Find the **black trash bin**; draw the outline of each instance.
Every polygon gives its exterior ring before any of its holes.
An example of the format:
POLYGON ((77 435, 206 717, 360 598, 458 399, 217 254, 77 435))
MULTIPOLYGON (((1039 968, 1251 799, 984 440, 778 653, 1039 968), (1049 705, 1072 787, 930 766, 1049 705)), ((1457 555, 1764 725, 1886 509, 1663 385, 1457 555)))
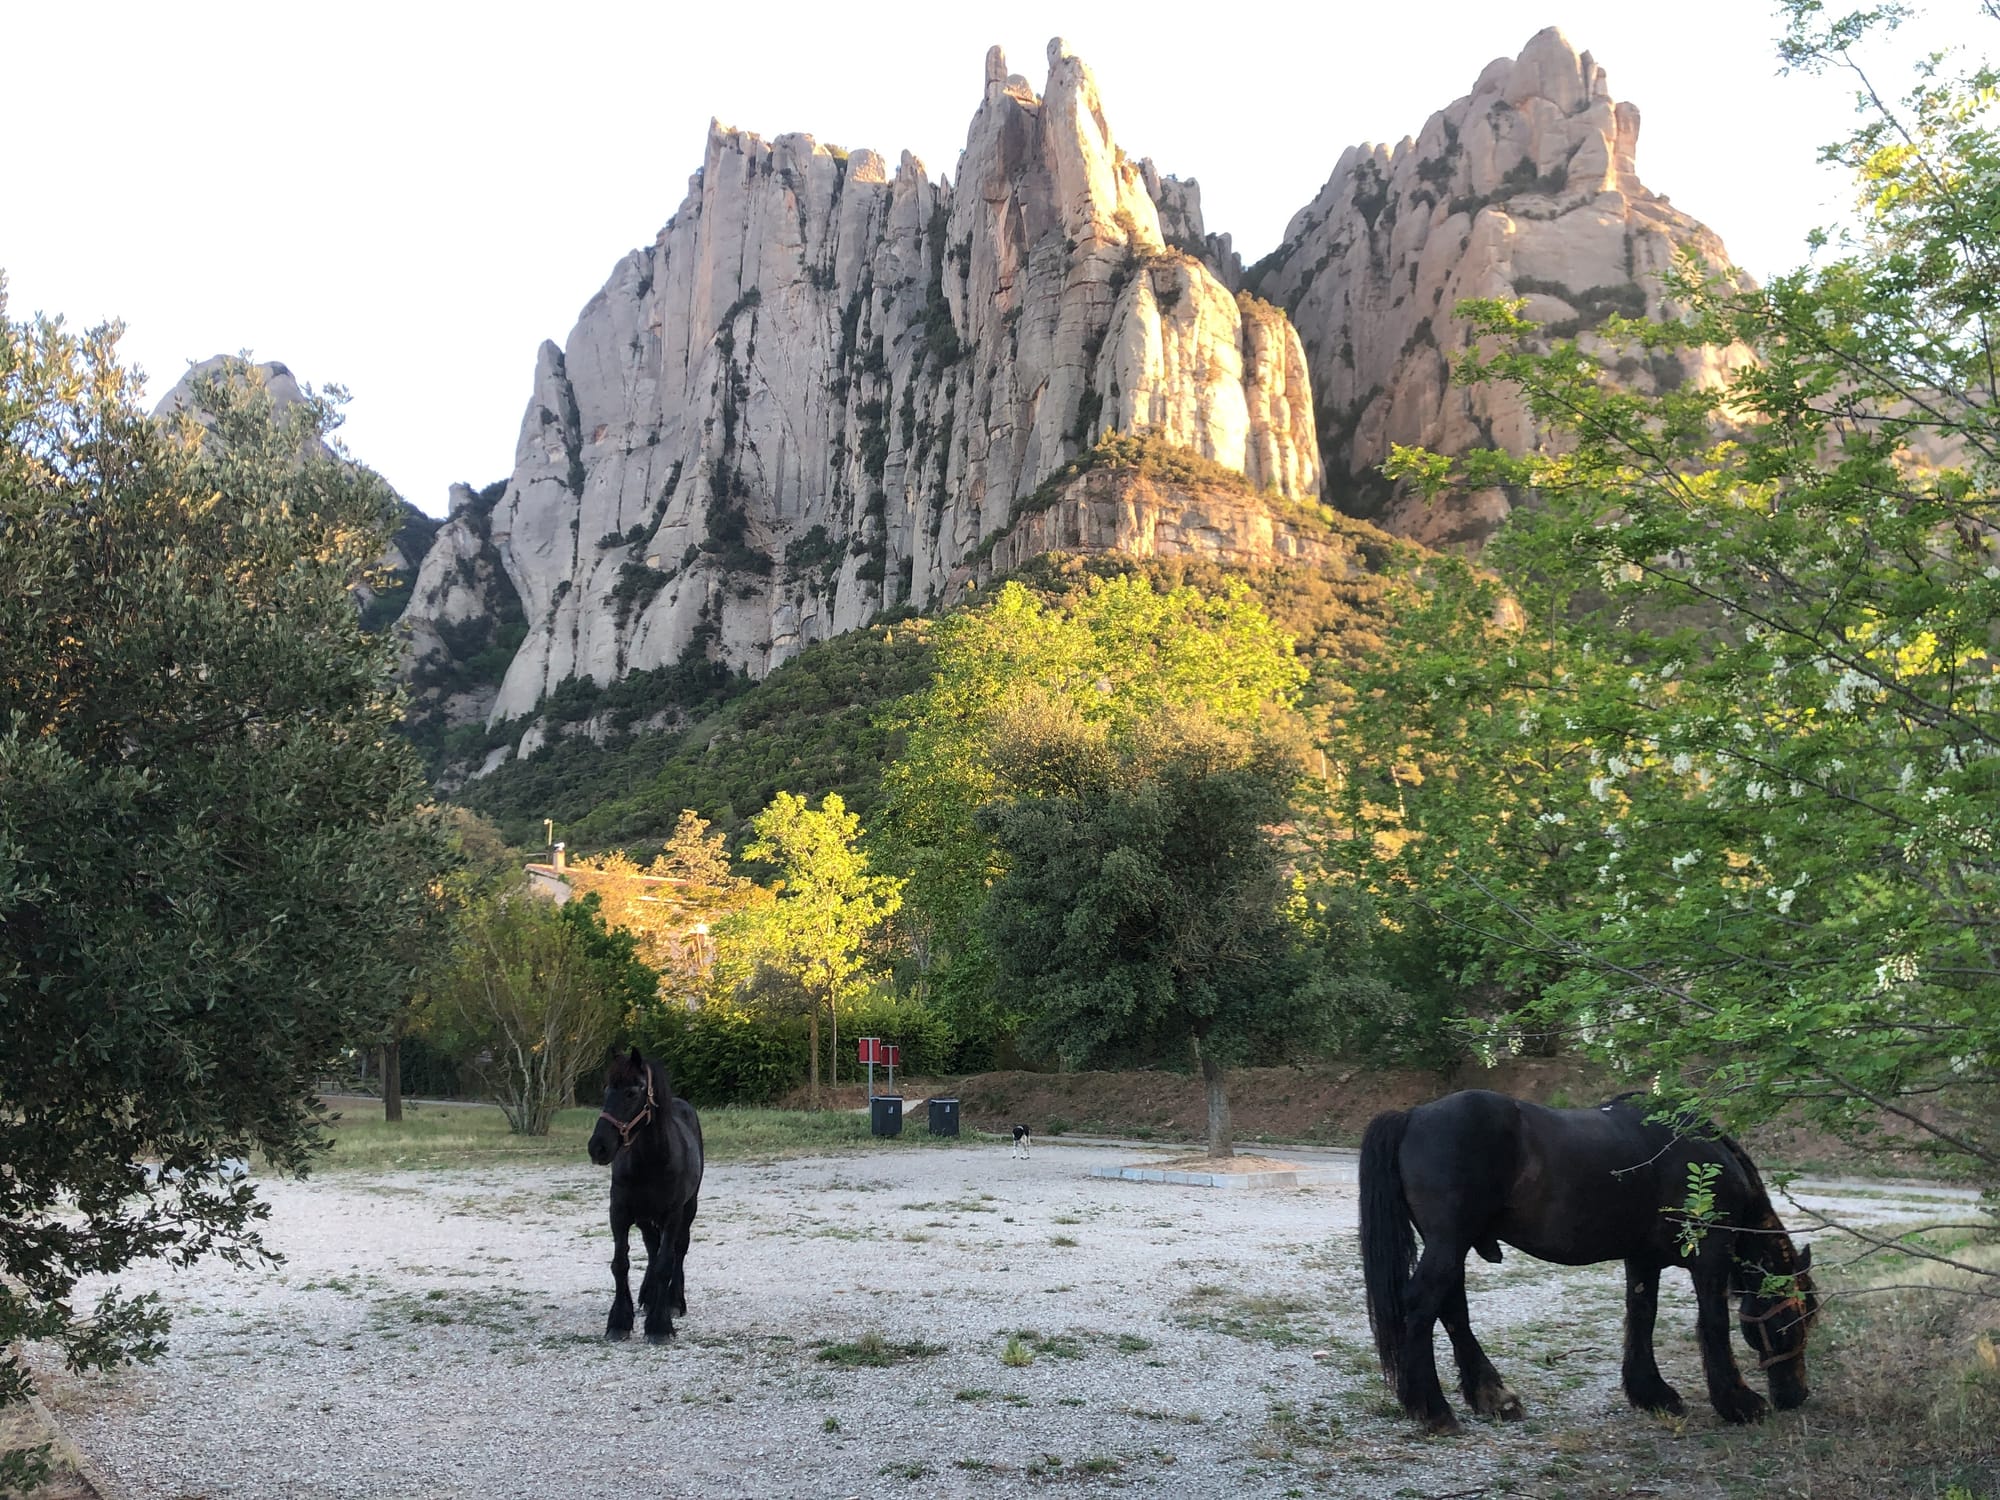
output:
POLYGON ((959 1136, 959 1100, 955 1098, 934 1098, 928 1100, 928 1129, 930 1134, 938 1136, 959 1136))
POLYGON ((901 1096, 875 1096, 870 1099, 871 1111, 871 1135, 878 1137, 899 1137, 902 1127, 902 1110, 903 1100, 901 1096))

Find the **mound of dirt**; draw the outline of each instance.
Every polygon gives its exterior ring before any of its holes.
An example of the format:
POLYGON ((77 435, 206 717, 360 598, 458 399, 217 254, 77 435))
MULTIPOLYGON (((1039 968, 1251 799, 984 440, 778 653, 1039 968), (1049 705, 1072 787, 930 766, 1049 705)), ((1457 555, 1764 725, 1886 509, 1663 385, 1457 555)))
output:
MULTIPOLYGON (((1481 1087, 1557 1105, 1595 1104, 1626 1086, 1605 1070, 1575 1059, 1507 1059, 1492 1069, 1453 1078, 1430 1072, 1345 1065, 1240 1069, 1226 1075, 1233 1126, 1239 1145, 1264 1139, 1352 1146, 1376 1113, 1410 1107, 1462 1087, 1481 1087)), ((973 1075, 956 1084, 963 1120, 973 1128, 1001 1131, 1021 1122, 1039 1134, 1115 1135, 1178 1141, 1204 1140, 1208 1123, 1202 1081, 1194 1075, 1152 1071, 1057 1073, 1014 1071, 973 1075)))

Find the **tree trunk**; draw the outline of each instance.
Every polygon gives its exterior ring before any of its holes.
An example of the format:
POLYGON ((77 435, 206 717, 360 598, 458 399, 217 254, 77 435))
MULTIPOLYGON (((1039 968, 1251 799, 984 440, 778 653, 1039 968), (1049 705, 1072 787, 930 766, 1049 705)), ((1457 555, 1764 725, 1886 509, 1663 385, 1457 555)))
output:
POLYGON ((830 1078, 832 1084, 837 1090, 838 1084, 838 1069, 840 1057, 840 1043, 837 1008, 830 999, 828 1008, 831 1027, 830 1078))
POLYGON ((402 1122, 403 1116, 400 1071, 400 1039, 392 1037, 382 1048, 382 1090, 386 1122, 402 1122))
POLYGON ((1226 1093, 1223 1068, 1211 1054, 1202 1049, 1198 1038, 1194 1045, 1200 1064, 1206 1092, 1208 1120, 1208 1155, 1212 1158, 1227 1158, 1234 1155, 1233 1137, 1229 1105, 1226 1093))
POLYGON ((809 1012, 809 1049, 810 1059, 809 1082, 809 1099, 811 1108, 817 1110, 820 1106, 820 1060, 818 1051, 819 1033, 819 1008, 816 999, 809 1012))

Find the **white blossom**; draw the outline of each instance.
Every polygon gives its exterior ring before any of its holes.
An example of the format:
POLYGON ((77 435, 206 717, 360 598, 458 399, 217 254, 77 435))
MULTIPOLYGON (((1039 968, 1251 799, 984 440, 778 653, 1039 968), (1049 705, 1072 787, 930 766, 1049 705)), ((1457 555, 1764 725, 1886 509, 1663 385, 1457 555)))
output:
POLYGON ((1885 991, 1897 984, 1914 982, 1919 976, 1920 968, 1915 956, 1907 954, 1897 954, 1884 959, 1876 968, 1876 985, 1878 991, 1885 991))

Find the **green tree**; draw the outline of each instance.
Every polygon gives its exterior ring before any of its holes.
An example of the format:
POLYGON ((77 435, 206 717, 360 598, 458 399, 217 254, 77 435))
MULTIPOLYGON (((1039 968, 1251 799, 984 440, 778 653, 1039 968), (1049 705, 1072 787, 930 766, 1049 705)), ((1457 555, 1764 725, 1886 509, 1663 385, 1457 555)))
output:
POLYGON ((1205 1083, 1210 1155, 1234 1153, 1223 1067, 1249 1055, 1307 1048, 1328 1035, 1325 998, 1309 983, 1298 934, 1286 917, 1291 892, 1271 829, 1286 817, 1296 759, 1278 746, 1193 712, 1161 713, 1121 737, 1063 700, 1027 702, 1005 718, 995 770, 1007 792, 978 815, 1005 862, 983 913, 1004 990, 1026 1018, 1024 1041, 1074 1067, 1144 1064, 1195 1057, 1205 1083))
MULTIPOLYGON (((1875 91, 1852 49, 1896 9, 1839 17, 1794 0, 1784 54, 1795 67, 1853 66, 1862 83, 1863 126, 1827 154, 1855 172, 1861 219, 1848 235, 1818 238, 1816 263, 1752 290, 1685 263, 1671 288, 1685 315, 1664 326, 1613 320, 1590 345, 1548 341, 1510 305, 1475 304, 1482 348, 1460 375, 1516 382, 1556 441, 1536 456, 1398 454, 1394 469, 1434 490, 1505 483, 1531 492, 1488 556, 1548 646, 1525 651, 1526 633, 1486 626, 1473 590, 1448 656, 1419 663, 1405 641, 1404 701, 1456 691, 1458 777, 1424 782, 1460 806, 1424 815, 1431 829, 1466 812, 1461 791, 1493 783, 1480 758, 1515 717, 1559 738, 1566 761, 1544 802, 1566 818, 1562 872, 1480 884, 1485 928, 1562 974, 1542 991, 1541 1024, 1572 1028, 1728 1121, 1791 1110, 1882 1147, 1950 1158, 2000 1184, 2000 946, 1993 832, 2000 800, 2000 669, 1993 623, 2000 615, 2000 384, 1993 322, 2000 305, 2000 146, 1991 67, 1953 77, 1934 59, 1898 106, 1875 91), (1723 355, 1721 381, 1641 395, 1608 380, 1604 363, 1620 348, 1723 355)), ((1466 871, 1498 868, 1490 830, 1466 871)))
MULTIPOLYGON (((417 812, 422 779, 394 731, 393 643, 362 634, 349 588, 380 555, 396 509, 380 479, 319 446, 336 419, 329 401, 310 399, 278 418, 255 383, 231 382, 203 394, 214 429, 159 427, 137 408, 135 378, 117 365, 114 328, 74 336, 54 320, 10 321, 0 285, 0 1037, 0 1351, 22 1338, 53 1340, 76 1369, 158 1354, 167 1321, 157 1299, 108 1293, 89 1311, 72 1302, 78 1280, 148 1258, 257 1257, 263 1203, 217 1163, 257 1155, 281 1172, 304 1171, 323 1138, 314 1085, 348 1042, 375 1034, 410 981, 408 954, 388 938, 423 916, 426 885, 447 858, 435 828, 417 812)), ((13 1354, 0 1354, 0 1405, 24 1398, 27 1375, 13 1354)), ((33 1456, 0 1457, 0 1485, 23 1482, 33 1456)))
POLYGON ((608 1050, 633 1017, 651 1008, 657 996, 658 975, 637 956, 635 935, 605 924, 595 894, 579 896, 559 905, 519 884, 489 893, 461 914, 454 962, 428 996, 420 1019, 430 1038, 462 1057, 464 1067, 502 1108, 514 1133, 545 1136, 557 1111, 574 1103, 578 1078, 603 1062, 608 1050))
MULTIPOLYGON (((1328 857, 1357 877, 1394 918, 1387 946, 1409 941, 1435 980, 1459 996, 1441 1019, 1491 1020, 1534 998, 1571 967, 1566 957, 1530 943, 1492 914, 1499 898, 1540 911, 1585 912, 1597 896, 1587 790, 1604 758, 1583 718, 1592 690, 1621 688, 1627 675, 1615 659, 1578 651, 1568 629, 1573 592, 1532 579, 1511 588, 1491 572, 1456 559, 1433 557, 1394 569, 1389 587, 1394 617, 1378 655, 1350 675, 1353 694, 1341 711, 1331 750, 1343 772, 1329 811, 1355 838, 1328 843, 1328 857)), ((1560 1031, 1516 1018, 1505 1039, 1515 1047, 1546 1053, 1565 1040, 1560 1031)), ((1436 1053, 1452 1049, 1434 1025, 1428 1037, 1436 1053)))
POLYGON ((871 873, 869 857, 860 847, 861 826, 837 793, 828 793, 816 811, 797 795, 784 792, 752 820, 754 838, 744 851, 747 858, 776 866, 780 873, 776 902, 744 911, 725 920, 727 940, 748 949, 757 966, 779 976, 802 997, 808 1014, 811 1055, 809 1082, 814 1108, 819 1103, 820 1016, 832 1021, 834 1055, 838 1057, 838 1003, 866 980, 872 965, 867 940, 902 907, 902 879, 871 873))
POLYGON ((1022 1018, 1003 1004, 994 983, 997 959, 978 916, 1002 865, 990 831, 979 828, 975 813, 998 794, 996 726, 1026 699, 1067 701, 1084 722, 1125 730, 1162 712, 1199 706, 1221 726, 1247 729, 1296 696, 1306 676, 1291 643, 1245 586, 1234 581, 1212 595, 1185 586, 1158 591, 1144 577, 1096 578, 1064 600, 1049 604, 1018 583, 1005 583, 983 607, 951 616, 937 627, 934 679, 895 717, 906 747, 886 777, 885 859, 908 876, 912 936, 935 969, 936 993, 962 1037, 1010 1036, 1022 1018))

